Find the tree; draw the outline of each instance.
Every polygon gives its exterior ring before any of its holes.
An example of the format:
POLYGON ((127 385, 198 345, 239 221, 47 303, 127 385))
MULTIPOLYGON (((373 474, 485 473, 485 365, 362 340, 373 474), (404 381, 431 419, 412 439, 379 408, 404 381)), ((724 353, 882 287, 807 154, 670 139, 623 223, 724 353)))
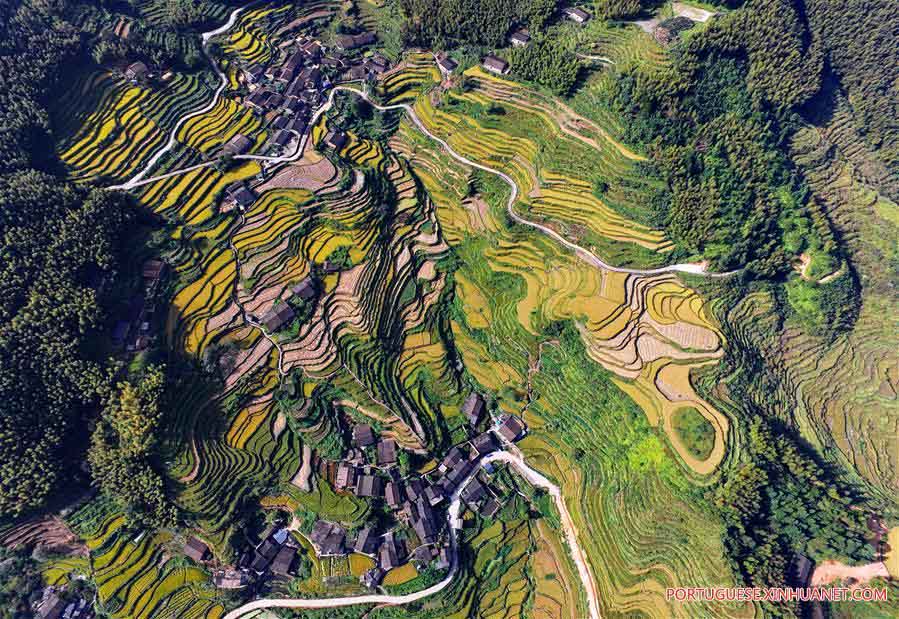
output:
POLYGON ((510 60, 514 74, 524 79, 533 81, 549 89, 556 94, 565 96, 571 89, 577 80, 579 67, 576 57, 571 53, 547 38, 539 37, 526 46, 512 49, 510 53, 510 60))
POLYGON ((131 524, 152 529, 174 526, 177 512, 166 496, 162 477, 153 469, 152 462, 156 445, 156 432, 160 417, 159 402, 164 390, 165 377, 160 367, 150 366, 137 385, 127 381, 120 382, 115 393, 109 399, 93 434, 88 458, 93 476, 103 492, 123 508, 131 524))

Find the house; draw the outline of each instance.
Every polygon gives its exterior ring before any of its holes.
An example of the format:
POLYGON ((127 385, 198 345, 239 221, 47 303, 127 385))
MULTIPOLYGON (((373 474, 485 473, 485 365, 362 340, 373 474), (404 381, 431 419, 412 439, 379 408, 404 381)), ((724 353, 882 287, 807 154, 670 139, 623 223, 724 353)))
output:
POLYGON ((441 481, 447 489, 454 487, 462 482, 468 475, 471 470, 472 465, 471 462, 466 459, 457 463, 446 475, 444 479, 441 481))
POLYGON ((377 446, 377 462, 379 466, 390 466, 396 464, 397 458, 396 442, 392 439, 386 439, 379 442, 377 446))
POLYGON ((263 79, 265 75, 265 70, 263 66, 259 65, 254 65, 243 70, 243 74, 245 81, 248 85, 258 85, 263 79))
POLYGON ((142 269, 142 276, 144 280, 154 283, 161 279, 166 267, 166 263, 161 260, 152 259, 144 262, 142 269))
POLYGON ((389 60, 382 55, 376 53, 363 64, 373 73, 379 75, 385 72, 389 68, 390 64, 389 60))
POLYGON ((333 69, 339 69, 343 67, 343 62, 338 59, 330 57, 326 57, 320 60, 320 66, 327 67, 333 69))
POLYGON ((339 50, 344 51, 355 49, 366 45, 370 45, 376 42, 377 38, 375 34, 371 32, 364 32, 356 35, 337 35, 335 38, 335 45, 339 50))
POLYGON ((338 466, 335 485, 339 489, 344 490, 355 487, 357 474, 355 467, 352 466, 342 461, 338 466))
POLYGON ((364 424, 354 426, 353 431, 353 439, 356 444, 362 447, 367 447, 372 445, 376 442, 376 438, 372 430, 371 426, 364 424))
POLYGON ((246 586, 249 581, 247 575, 244 571, 237 569, 225 569, 217 570, 213 575, 213 582, 216 587, 220 589, 238 589, 246 586))
POLYGON ((494 498, 489 498, 481 507, 478 512, 482 517, 489 519, 493 518, 500 508, 499 502, 494 498))
POLYGON ((125 77, 129 80, 136 82, 145 79, 149 75, 149 70, 146 64, 140 60, 129 65, 125 70, 125 77))
POLYGON ((273 136, 270 141, 270 144, 279 148, 283 148, 287 146, 293 140, 293 135, 289 132, 285 130, 278 130, 273 136))
POLYGON ((296 76, 300 69, 300 65, 292 65, 288 64, 288 65, 283 66, 276 79, 279 82, 286 84, 290 83, 296 76))
POLYGON ((271 567, 272 572, 283 576, 287 575, 294 560, 297 552, 296 548, 288 546, 283 546, 278 552, 273 561, 271 567))
POLYGON ((256 547, 256 556, 265 559, 266 564, 272 560, 277 553, 280 545, 276 540, 271 537, 267 537, 256 547))
POLYGON ((307 125, 305 118, 305 114, 301 114, 296 117, 288 121, 287 125, 283 128, 286 130, 295 132, 297 135, 301 135, 305 132, 307 125))
POLYGON ((59 598, 55 592, 51 592, 45 596, 40 605, 36 616, 40 619, 60 619, 68 603, 59 598))
POLYGON ((291 95, 287 100, 283 107, 283 111, 288 114, 295 115, 303 113, 306 106, 304 102, 297 97, 291 95))
POLYGON ((512 415, 507 415, 503 421, 501 422, 496 431, 503 439, 509 442, 514 442, 518 440, 524 435, 526 428, 523 421, 519 417, 512 415))
POLYGON ((259 320, 265 326, 267 331, 271 332, 275 332, 281 329, 288 323, 293 320, 295 316, 295 311, 288 305, 283 303, 274 307, 259 320))
POLYGON ((563 9, 564 15, 573 21, 579 24, 583 24, 590 20, 590 14, 583 10, 577 7, 567 7, 563 9))
POLYGON ((294 296, 298 297, 304 301, 310 301, 316 296, 316 289, 314 280, 310 277, 306 277, 291 289, 294 296))
POLYGON ((319 68, 315 67, 310 69, 306 72, 303 84, 307 90, 316 90, 320 87, 322 79, 322 74, 319 68))
POLYGON ((374 567, 366 572, 360 579, 363 585, 372 589, 378 586, 382 581, 386 574, 385 570, 380 567, 374 567))
POLYGON ((270 110, 274 110, 278 108, 285 102, 285 98, 282 94, 278 93, 270 93, 268 97, 265 102, 265 109, 270 110))
POLYGON ((441 461, 438 466, 438 470, 443 473, 445 473, 453 469, 457 464, 465 459, 465 455, 458 446, 454 446, 441 461))
POLYGON ((391 509, 398 509, 402 503, 401 490, 398 482, 391 481, 386 484, 385 489, 385 497, 387 502, 391 509))
POLYGON ((272 559, 256 552, 249 566, 249 570, 253 571, 259 575, 265 573, 272 559))
POLYGON ((440 55, 437 60, 437 64, 439 68, 443 73, 450 74, 458 67, 458 62, 457 62, 448 56, 444 55, 440 55))
POLYGON ((346 537, 346 532, 340 525, 326 521, 320 520, 315 523, 312 531, 308 537, 320 556, 341 556, 346 554, 346 550, 344 544, 346 537))
POLYGON ((377 551, 380 539, 374 533, 374 527, 365 527, 359 532, 354 545, 354 551, 361 554, 372 555, 376 553, 377 551))
POLYGON ((434 549, 431 545, 423 544, 414 550, 411 555, 413 560, 417 563, 419 568, 423 568, 429 564, 433 559, 435 555, 434 549))
POLYGON ((409 500, 413 501, 419 498, 424 493, 424 485, 420 478, 413 478, 406 483, 405 488, 405 493, 409 500))
POLYGON ((304 89, 305 91, 304 81, 298 76, 284 91, 284 95, 289 98, 294 97, 298 97, 303 94, 304 89))
POLYGON ((368 474, 364 474, 359 479, 356 486, 356 496, 362 497, 377 498, 382 496, 383 488, 381 478, 368 474))
POLYGON ((368 68, 366 66, 357 64, 349 68, 343 75, 342 80, 345 81, 359 81, 368 79, 370 73, 368 68))
POLYGON ((476 478, 465 486, 461 493, 462 498, 467 502, 465 503, 473 504, 477 503, 489 495, 485 486, 476 478))
POLYGON ((263 90, 256 90, 243 100, 244 104, 257 112, 263 112, 265 109, 265 105, 270 93, 263 90))
POLYGON ((466 400, 461 408, 461 412, 465 415, 468 421, 471 426, 476 426, 480 420, 485 408, 485 402, 481 395, 473 392, 466 400))
POLYGON ((324 139, 324 143, 335 151, 340 151, 347 143, 347 135, 341 131, 336 129, 333 129, 328 131, 324 139))
POLYGON ((389 570, 400 565, 403 550, 402 545, 392 532, 383 535, 383 542, 379 551, 379 564, 382 569, 389 570))
POLYGON ((424 492, 424 498, 430 506, 434 506, 440 503, 445 498, 444 496, 443 487, 438 484, 434 484, 427 487, 424 492))
POLYGON ((322 48, 320 44, 317 40, 310 40, 302 45, 299 50, 304 54, 308 56, 312 59, 316 59, 320 57, 322 53, 322 48))
POLYGON ((435 564, 435 568, 439 570, 448 570, 451 566, 448 553, 446 547, 440 549, 437 555, 437 560, 435 564))
POLYGON ((415 505, 416 516, 412 518, 412 526, 421 541, 425 543, 431 543, 436 540, 437 528, 432 509, 424 499, 420 499, 415 505))
POLYGON ((526 30, 519 30, 509 35, 509 41, 512 46, 518 47, 522 47, 527 45, 530 40, 530 36, 526 30))
POLYGON ((509 72, 509 64, 503 59, 493 55, 487 55, 482 62, 482 66, 488 71, 498 75, 503 75, 509 72))
POLYGON ((472 445, 474 449, 474 453, 479 456, 483 456, 496 450, 497 445, 493 435, 488 432, 485 432, 475 437, 472 441, 472 445))
POLYGON ((194 537, 190 537, 184 547, 184 551, 185 555, 197 562, 201 562, 210 558, 211 556, 210 550, 206 544, 194 537))
POLYGON ((242 155, 249 151, 253 143, 250 138, 242 134, 236 134, 227 142, 223 148, 223 151, 227 154, 232 155, 242 155))
POLYGON ((226 189, 226 195, 229 201, 238 206, 243 208, 247 208, 255 202, 256 198, 255 194, 243 184, 239 184, 226 189))

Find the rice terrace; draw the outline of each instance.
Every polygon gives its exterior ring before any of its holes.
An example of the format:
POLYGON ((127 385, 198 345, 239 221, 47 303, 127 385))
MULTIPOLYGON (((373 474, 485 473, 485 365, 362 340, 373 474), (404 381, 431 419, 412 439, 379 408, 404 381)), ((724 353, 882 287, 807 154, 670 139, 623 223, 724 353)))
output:
POLYGON ((597 0, 571 3, 556 0, 4 0, 0 7, 0 153, 0 619, 378 619, 885 618, 899 615, 899 14, 890 0, 597 0))

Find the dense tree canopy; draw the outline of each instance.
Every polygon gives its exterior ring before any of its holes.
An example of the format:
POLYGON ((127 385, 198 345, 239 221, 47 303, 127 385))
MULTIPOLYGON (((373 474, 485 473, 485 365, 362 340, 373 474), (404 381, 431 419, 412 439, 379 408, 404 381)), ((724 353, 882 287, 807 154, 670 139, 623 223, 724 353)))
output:
POLYGON ((136 385, 128 381, 119 382, 117 390, 108 400, 92 436, 88 457, 92 473, 103 492, 115 500, 124 510, 131 524, 142 527, 156 528, 175 525, 176 509, 167 500, 162 476, 154 469, 153 460, 156 454, 157 432, 161 414, 160 405, 164 393, 165 375, 159 367, 149 367, 136 385))
MULTIPOLYGON (((787 570, 794 552, 799 552, 817 562, 827 559, 858 561, 871 560, 872 551, 866 540, 867 530, 865 510, 857 509, 859 500, 843 491, 828 472, 806 453, 784 432, 775 430, 757 418, 751 422, 748 434, 748 461, 728 473, 723 483, 716 489, 713 499, 727 527, 725 544, 738 572, 742 574, 746 582, 758 586, 790 586, 787 570)), ((775 616, 792 616, 790 607, 767 608, 775 616)))
POLYGON ((792 257, 812 247, 835 258, 838 250, 829 227, 785 154, 787 137, 797 122, 796 111, 819 91, 824 64, 821 44, 809 36, 803 21, 791 0, 750 3, 746 7, 715 20, 701 36, 694 37, 674 54, 675 60, 669 70, 649 75, 637 68, 624 72, 611 89, 610 106, 627 117, 625 139, 646 146, 666 177, 668 198, 653 201, 666 211, 660 216, 683 255, 701 255, 719 269, 746 267, 751 274, 769 277, 787 272, 792 257), (787 242, 786 235, 797 228, 808 231, 802 238, 787 242))
POLYGON ((0 513, 13 514, 40 505, 58 479, 68 460, 66 446, 76 433, 75 424, 95 400, 104 380, 103 371, 82 352, 89 333, 98 326, 103 314, 98 293, 90 284, 115 275, 117 247, 114 239, 128 217, 120 198, 100 190, 84 191, 38 171, 22 171, 0 178, 0 284, 2 291, 0 302, 0 513))
POLYGON ((522 78, 533 81, 549 89, 559 95, 566 95, 574 85, 577 79, 579 68, 578 61, 573 54, 547 38, 539 37, 526 46, 512 49, 509 58, 514 74, 522 78))
POLYGON ((448 48, 460 42, 495 47, 504 46, 507 35, 514 27, 523 26, 539 31, 555 10, 556 0, 401 0, 401 5, 406 19, 404 25, 404 38, 408 44, 438 48, 448 48))
POLYGON ((130 214, 121 195, 77 187, 46 172, 53 170, 53 153, 43 101, 55 81, 59 65, 79 51, 78 36, 67 22, 57 22, 29 5, 18 7, 7 3, 0 10, 14 18, 4 23, 0 43, 0 186, 0 434, 0 516, 10 516, 40 506, 63 475, 75 451, 79 451, 83 418, 95 404, 105 385, 105 371, 85 353, 90 333, 100 325, 104 313, 100 285, 116 277, 120 234, 130 214))

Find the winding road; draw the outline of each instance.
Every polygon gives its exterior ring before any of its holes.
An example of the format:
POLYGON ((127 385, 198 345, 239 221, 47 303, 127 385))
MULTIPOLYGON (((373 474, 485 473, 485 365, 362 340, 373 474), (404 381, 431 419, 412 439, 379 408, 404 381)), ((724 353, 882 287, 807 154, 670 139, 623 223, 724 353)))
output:
POLYGON ((315 609, 340 607, 364 604, 401 605, 420 600, 438 593, 450 585, 458 571, 458 531, 463 528, 461 494, 480 469, 491 463, 502 462, 516 469, 521 476, 533 485, 547 490, 559 511, 567 543, 587 594, 590 619, 601 619, 598 592, 588 563, 577 539, 577 530, 566 507, 559 487, 528 465, 520 454, 507 450, 492 453, 484 456, 453 493, 446 513, 450 534, 450 568, 446 576, 439 582, 418 592, 402 595, 374 594, 327 598, 288 598, 255 600, 230 611, 222 619, 241 619, 253 612, 269 608, 315 609))
MULTIPOLYGON (((254 600, 229 612, 223 619, 238 619, 267 608, 321 609, 366 604, 402 605, 435 595, 451 584, 458 571, 458 532, 462 527, 462 509, 461 492, 481 468, 490 463, 502 462, 514 467, 530 484, 547 490, 558 509, 566 541, 586 594, 590 619, 600 619, 599 593, 587 558, 578 541, 578 531, 565 504, 560 488, 527 464, 517 448, 508 444, 506 449, 485 456, 453 493, 447 513, 451 547, 449 572, 441 581, 420 591, 404 595, 371 594, 328 598, 283 598, 254 600)), ((332 88, 325 104, 315 112, 308 125, 312 128, 333 105, 335 95, 340 92, 354 93, 380 111, 403 110, 422 133, 438 144, 454 159, 465 165, 497 176, 511 188, 505 210, 513 221, 541 232, 572 251, 589 264, 609 271, 643 276, 677 272, 710 277, 725 277, 737 272, 717 273, 708 272, 704 263, 677 264, 654 269, 632 269, 609 264, 588 250, 565 238, 553 229, 520 216, 513 209, 519 195, 519 188, 510 176, 498 170, 471 160, 458 153, 443 139, 433 134, 424 124, 409 104, 381 105, 372 101, 368 93, 347 85, 337 85, 332 88)), ((231 13, 226 23, 214 30, 202 34, 203 51, 221 82, 210 103, 182 117, 171 131, 169 141, 147 161, 143 169, 125 183, 108 188, 119 190, 129 190, 161 179, 168 178, 210 165, 215 162, 203 163, 150 178, 145 176, 177 143, 176 134, 187 120, 208 112, 214 108, 228 84, 228 79, 207 52, 209 39, 230 30, 243 8, 238 8, 231 13)), ((288 163, 301 159, 312 132, 307 130, 299 139, 293 152, 284 156, 240 155, 233 159, 262 161, 272 164, 288 163)), ((241 307, 245 320, 262 331, 281 352, 280 346, 267 334, 262 326, 252 321, 241 307)), ((279 353, 279 373, 284 375, 279 353)))
POLYGON ((439 144, 454 159, 465 165, 485 171, 499 177, 510 187, 511 191, 506 207, 508 215, 516 222, 540 231, 574 252, 578 256, 593 266, 610 271, 644 276, 678 272, 717 278, 733 275, 738 271, 719 273, 708 272, 706 263, 688 263, 671 265, 654 269, 635 269, 611 265, 588 250, 570 241, 549 227, 529 220, 517 214, 513 208, 519 194, 518 186, 510 176, 498 170, 471 160, 458 153, 443 139, 430 132, 409 104, 398 104, 383 106, 372 101, 367 93, 348 86, 335 86, 332 90, 326 106, 322 110, 332 105, 334 94, 339 91, 353 93, 365 100, 376 109, 383 111, 403 109, 419 130, 429 138, 439 144))
MULTIPOLYGON (((151 157, 140 172, 123 184, 112 186, 107 189, 114 190, 128 190, 143 184, 144 176, 157 164, 159 160, 173 149, 177 144, 177 133, 187 120, 211 111, 217 105, 222 93, 228 85, 228 78, 219 68, 216 62, 209 55, 207 51, 207 45, 210 39, 229 30, 234 24, 238 16, 245 8, 241 7, 232 11, 226 23, 214 30, 202 33, 202 51, 220 80, 220 84, 215 92, 211 101, 202 107, 181 117, 171 131, 168 142, 151 157)), ((189 169, 196 169, 211 164, 211 163, 194 166, 189 169)), ((182 173, 190 170, 186 169, 177 172, 182 173)), ((175 173, 163 176, 173 176, 175 173)))

